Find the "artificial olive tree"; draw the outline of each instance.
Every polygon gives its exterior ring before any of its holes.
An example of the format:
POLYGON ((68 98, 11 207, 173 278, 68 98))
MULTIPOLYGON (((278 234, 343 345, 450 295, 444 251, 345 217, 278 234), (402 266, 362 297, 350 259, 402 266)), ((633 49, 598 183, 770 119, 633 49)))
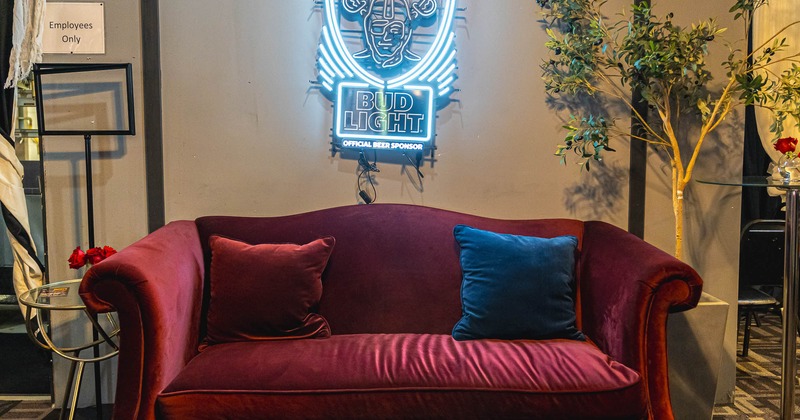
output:
MULTIPOLYGON (((772 109, 775 118, 771 130, 778 139, 788 118, 800 124, 800 69, 796 66, 798 53, 787 51, 788 45, 782 34, 791 24, 779 31, 763 45, 755 46, 750 54, 743 50, 744 40, 738 40, 739 48, 726 42, 731 52, 723 64, 726 74, 718 76, 722 81, 721 90, 711 91, 708 86, 713 78, 706 61, 711 43, 724 41, 720 35, 725 31, 712 18, 685 27, 674 24, 672 11, 659 19, 649 1, 635 2, 627 12, 609 18, 604 13, 604 0, 536 0, 542 10, 548 39, 545 46, 551 51, 550 57, 541 65, 547 93, 571 107, 571 120, 565 126, 566 136, 555 152, 564 161, 574 152, 581 167, 588 170, 592 161, 601 161, 605 152, 613 151, 609 142, 617 135, 647 142, 663 150, 670 160, 672 173, 672 198, 675 221, 675 255, 680 258, 682 250, 684 188, 690 180, 703 144, 734 108, 743 105, 754 105, 772 109), (598 113, 576 98, 602 97, 622 104, 632 114, 634 130, 617 127, 608 107, 598 113), (684 131, 676 129, 677 119, 693 113, 699 123, 699 130, 693 131, 692 138, 679 138, 684 131), (637 91, 651 111, 649 118, 643 115, 632 98, 632 91, 637 91), (771 69, 781 61, 792 61, 791 69, 778 73, 771 69), (681 155, 682 146, 692 152, 681 155)), ((766 4, 768 0, 737 0, 729 10, 745 27, 745 34, 749 33, 753 12, 766 4)))

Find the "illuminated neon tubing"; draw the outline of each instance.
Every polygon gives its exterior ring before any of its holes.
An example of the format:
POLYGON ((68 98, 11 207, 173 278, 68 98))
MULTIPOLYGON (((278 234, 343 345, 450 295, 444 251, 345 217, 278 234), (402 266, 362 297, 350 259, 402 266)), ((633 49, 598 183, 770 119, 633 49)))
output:
POLYGON ((326 61, 335 71, 336 75, 338 75, 342 79, 346 77, 343 70, 339 68, 330 56, 329 52, 324 48, 320 48, 320 51, 323 57, 326 61))
POLYGON ((445 34, 449 32, 454 13, 454 0, 452 0, 447 3, 444 15, 443 23, 440 27, 435 39, 434 44, 426 56, 422 59, 418 65, 407 74, 391 80, 389 80, 388 85, 397 86, 414 80, 421 72, 425 70, 434 59, 433 57, 439 54, 442 48, 442 44, 445 34))
POLYGON ((455 60, 455 52, 457 51, 453 50, 446 60, 443 61, 441 66, 432 74, 425 80, 429 82, 436 80, 440 82, 449 75, 453 73, 456 67, 455 60))
POLYGON ((327 27, 323 27, 323 37, 325 41, 327 49, 330 54, 329 58, 332 56, 336 65, 341 67, 341 69, 347 76, 352 77, 354 76, 353 72, 349 69, 341 59, 335 47, 331 44, 330 40, 330 36, 327 27))
POLYGON ((443 45, 445 42, 445 34, 449 33, 453 36, 450 30, 454 15, 454 0, 447 2, 446 8, 444 13, 445 17, 431 49, 415 68, 405 75, 399 77, 388 81, 387 85, 391 88, 403 85, 417 79, 420 74, 429 69, 430 64, 444 51, 443 45))
POLYGON ((352 71, 347 65, 344 60, 336 46, 331 40, 331 30, 328 25, 323 28, 323 38, 325 42, 325 47, 329 53, 331 57, 335 60, 336 64, 341 67, 342 71, 346 73, 348 77, 354 77, 355 74, 352 71))
POLYGON ((446 66, 455 56, 455 49, 452 47, 454 39, 454 35, 452 32, 449 37, 445 47, 442 52, 437 58, 435 63, 422 74, 419 79, 423 80, 430 75, 434 71, 446 66), (450 52, 447 59, 444 60, 447 50, 450 52))
MULTIPOLYGON (((336 74, 342 78, 346 77, 345 74, 345 69, 341 67, 341 64, 338 64, 333 60, 330 46, 324 43, 320 43, 319 50, 321 54, 325 59, 325 63, 335 70, 336 74)), ((325 28, 323 28, 323 38, 325 35, 325 28)))
POLYGON ((426 124, 427 130, 427 137, 416 137, 406 136, 390 137, 377 135, 361 134, 342 133, 341 120, 342 122, 341 114, 342 110, 341 101, 343 87, 350 87, 355 88, 362 87, 369 87, 368 83, 343 82, 338 85, 336 99, 335 114, 336 128, 335 132, 337 138, 345 140, 358 139, 384 141, 394 141, 407 142, 428 143, 433 137, 433 123, 435 118, 433 113, 434 103, 433 99, 434 95, 433 89, 429 86, 404 86, 403 89, 410 90, 423 90, 428 91, 431 97, 428 103, 427 115, 429 116, 426 124))
POLYGON ((446 81, 441 83, 438 87, 438 88, 440 91, 447 87, 449 85, 455 80, 455 76, 453 75, 451 75, 446 81))
POLYGON ((337 75, 336 74, 331 68, 326 59, 325 60, 321 53, 320 56, 321 56, 318 62, 318 66, 320 71, 326 72, 329 76, 333 77, 337 75))
POLYGON ((433 75, 427 80, 432 82, 435 78, 436 81, 441 83, 448 75, 452 75, 453 74, 456 67, 456 63, 452 63, 443 73, 442 71, 440 76, 438 73, 433 75))
MULTIPOLYGON (((451 47, 454 35, 450 30, 453 21, 454 11, 454 0, 447 1, 446 5, 444 22, 440 28, 435 40, 434 45, 425 57, 418 65, 407 74, 391 80, 386 83, 366 72, 352 57, 344 46, 344 42, 341 36, 341 31, 334 28, 339 28, 339 23, 336 19, 334 0, 326 0, 327 19, 330 24, 323 27, 323 38, 330 53, 327 57, 330 62, 332 56, 338 66, 352 78, 354 72, 366 82, 376 87, 396 88, 415 79, 417 75, 424 71, 426 75, 442 61, 443 51, 447 51, 451 47), (450 32, 443 49, 442 40, 448 32, 450 32), (430 66, 431 61, 436 65, 430 66), (332 36, 330 31, 334 31, 332 36)), ((455 54, 453 50, 451 57, 455 54)))
MULTIPOLYGON (((333 33, 330 35, 323 30, 326 41, 335 48, 337 55, 342 58, 347 65, 346 68, 351 72, 356 74, 364 81, 377 87, 384 87, 383 81, 369 74, 357 63, 354 60, 344 45, 344 41, 341 37, 341 30, 330 29, 333 33)), ((335 6, 334 0, 326 0, 326 5, 327 19, 332 28, 339 28, 339 23, 334 12, 335 6)))
POLYGON ((326 82, 331 85, 335 83, 334 82, 332 78, 326 73, 324 71, 320 71, 319 74, 325 82, 326 82))

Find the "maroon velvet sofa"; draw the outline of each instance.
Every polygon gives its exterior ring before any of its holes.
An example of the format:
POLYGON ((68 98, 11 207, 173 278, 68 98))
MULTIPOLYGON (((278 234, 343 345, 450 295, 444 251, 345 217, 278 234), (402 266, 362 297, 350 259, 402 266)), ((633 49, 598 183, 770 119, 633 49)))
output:
POLYGON ((193 221, 174 221, 91 268, 82 281, 81 294, 88 307, 98 312, 114 310, 120 315, 121 335, 114 419, 285 418, 549 418, 672 418, 667 369, 666 330, 667 314, 695 307, 703 284, 693 268, 618 228, 603 222, 560 219, 538 220, 500 220, 412 205, 385 204, 341 207, 282 217, 203 217, 193 221), (458 223, 496 232, 545 237, 573 234, 579 239, 575 269, 577 325, 588 340, 453 340, 451 331, 461 315, 459 249, 452 232, 458 223), (209 238, 213 233, 252 243, 307 243, 323 236, 333 236, 337 241, 324 272, 322 297, 315 311, 327 319, 333 335, 329 338, 217 344, 198 352, 204 333, 208 300, 209 238))

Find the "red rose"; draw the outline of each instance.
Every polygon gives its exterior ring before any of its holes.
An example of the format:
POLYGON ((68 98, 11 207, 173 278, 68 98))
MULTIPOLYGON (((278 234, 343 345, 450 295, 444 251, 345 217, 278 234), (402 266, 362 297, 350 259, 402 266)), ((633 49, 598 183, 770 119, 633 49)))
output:
POLYGON ((101 253, 102 253, 103 258, 101 259, 105 259, 114 254, 118 252, 112 247, 108 246, 104 246, 101 253))
POLYGON ((86 262, 93 265, 98 263, 104 259, 102 252, 102 249, 98 247, 94 247, 86 251, 86 262))
POLYGON ((79 246, 75 249, 69 259, 70 268, 78 269, 87 264, 92 265, 99 263, 117 252, 115 249, 109 246, 105 246, 103 247, 94 247, 89 249, 84 253, 79 246))
POLYGON ((784 137, 786 138, 781 138, 776 141, 774 145, 774 149, 784 154, 788 152, 795 152, 798 141, 796 138, 790 137, 784 137))
POLYGON ((72 253, 68 260, 70 268, 74 269, 78 269, 82 267, 86 264, 86 255, 81 249, 79 245, 72 253))

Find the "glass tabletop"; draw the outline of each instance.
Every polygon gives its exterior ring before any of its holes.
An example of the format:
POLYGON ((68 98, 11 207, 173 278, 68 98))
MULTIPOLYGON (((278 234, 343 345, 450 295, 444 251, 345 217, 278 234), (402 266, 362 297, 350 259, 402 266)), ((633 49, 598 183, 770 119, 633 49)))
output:
POLYGON ((21 294, 19 300, 23 305, 35 308, 55 310, 78 310, 85 309, 85 305, 79 295, 79 287, 82 279, 76 279, 51 283, 31 289, 21 294))
POLYGON ((772 187, 782 189, 800 189, 800 180, 788 182, 779 179, 775 179, 770 176, 741 176, 739 177, 727 177, 703 179, 698 178, 697 182, 704 184, 747 187, 772 187))

